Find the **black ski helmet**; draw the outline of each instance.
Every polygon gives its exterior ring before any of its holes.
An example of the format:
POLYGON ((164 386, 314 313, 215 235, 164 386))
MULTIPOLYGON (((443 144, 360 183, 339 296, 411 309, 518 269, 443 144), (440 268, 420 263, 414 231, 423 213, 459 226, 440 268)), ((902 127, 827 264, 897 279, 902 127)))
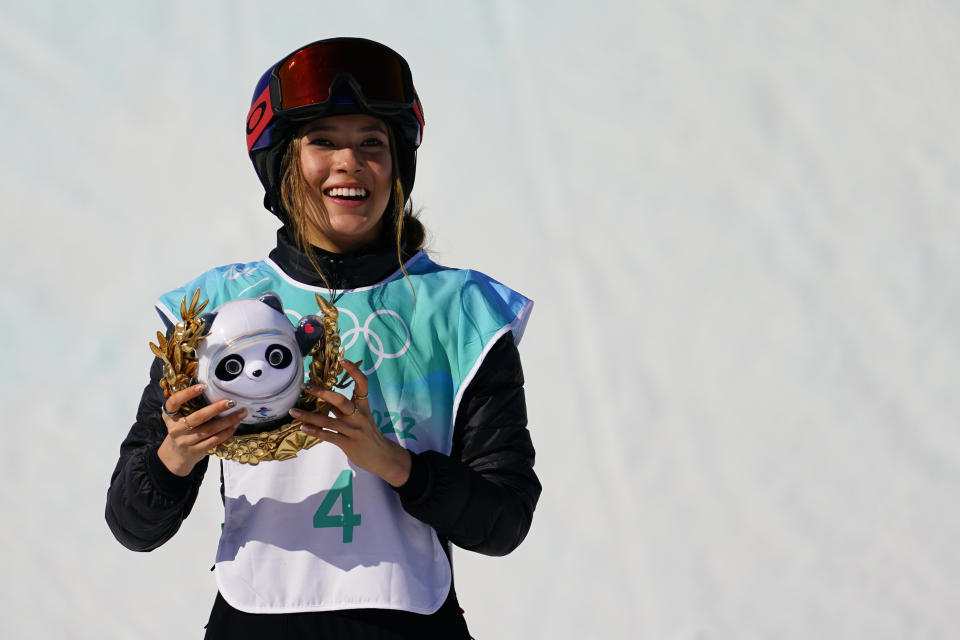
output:
POLYGON ((421 142, 424 125, 423 110, 413 84, 409 66, 403 57, 385 45, 362 38, 333 38, 318 41, 300 48, 270 67, 262 76, 256 85, 246 123, 247 149, 256 172, 265 190, 264 206, 286 223, 287 217, 280 200, 281 163, 285 149, 300 126, 319 117, 347 114, 364 113, 381 119, 392 129, 397 161, 396 172, 403 188, 404 198, 408 198, 414 184, 416 165, 416 151, 421 142))

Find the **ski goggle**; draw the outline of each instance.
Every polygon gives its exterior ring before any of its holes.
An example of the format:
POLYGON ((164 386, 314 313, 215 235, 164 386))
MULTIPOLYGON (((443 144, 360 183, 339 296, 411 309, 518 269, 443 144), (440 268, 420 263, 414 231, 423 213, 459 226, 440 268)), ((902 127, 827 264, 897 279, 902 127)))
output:
POLYGON ((275 115, 296 120, 298 114, 308 117, 324 106, 345 86, 349 86, 363 108, 372 113, 390 117, 410 112, 417 121, 416 131, 412 131, 412 141, 415 147, 419 145, 424 123, 422 109, 414 88, 408 65, 401 56, 389 48, 372 41, 353 38, 337 38, 313 43, 294 52, 272 68, 267 85, 253 102, 247 120, 247 142, 249 151, 275 115))

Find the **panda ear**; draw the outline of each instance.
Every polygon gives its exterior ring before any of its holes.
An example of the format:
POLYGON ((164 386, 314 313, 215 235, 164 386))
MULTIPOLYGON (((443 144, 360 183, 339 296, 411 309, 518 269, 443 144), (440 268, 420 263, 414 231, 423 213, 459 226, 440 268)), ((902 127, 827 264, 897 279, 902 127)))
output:
POLYGON ((269 306, 280 313, 284 313, 283 305, 279 296, 275 292, 269 291, 258 297, 259 301, 269 306))
POLYGON ((214 321, 217 316, 217 312, 211 312, 202 314, 197 318, 204 324, 203 335, 206 336, 210 332, 212 325, 214 321))
POLYGON ((321 317, 316 315, 307 315, 301 319, 296 330, 296 336, 301 355, 305 357, 310 351, 324 336, 324 329, 321 317))

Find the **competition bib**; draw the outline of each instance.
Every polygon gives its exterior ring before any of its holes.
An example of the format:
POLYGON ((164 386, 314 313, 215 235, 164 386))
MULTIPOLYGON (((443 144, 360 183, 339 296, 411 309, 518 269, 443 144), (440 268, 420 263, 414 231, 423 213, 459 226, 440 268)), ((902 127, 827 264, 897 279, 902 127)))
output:
MULTIPOLYGON (((380 478, 352 465, 338 447, 323 442, 289 460, 251 466, 223 460, 225 520, 217 554, 216 577, 221 593, 232 606, 246 612, 275 613, 366 608, 398 609, 427 614, 437 611, 450 590, 450 565, 434 530, 405 512, 395 491, 380 478)), ((359 361, 370 382, 368 397, 374 421, 382 433, 415 453, 430 450, 450 454, 454 420, 462 394, 488 351, 502 334, 512 330, 519 342, 533 302, 479 272, 441 268, 421 251, 406 264, 409 278, 398 272, 377 285, 337 293, 334 303, 339 311, 340 334, 346 358, 359 361)), ((269 260, 217 268, 158 299, 158 311, 175 323, 181 297, 199 287, 214 307, 233 298, 258 296, 269 290, 278 293, 292 322, 316 311, 314 292, 329 293, 294 281, 269 260)))

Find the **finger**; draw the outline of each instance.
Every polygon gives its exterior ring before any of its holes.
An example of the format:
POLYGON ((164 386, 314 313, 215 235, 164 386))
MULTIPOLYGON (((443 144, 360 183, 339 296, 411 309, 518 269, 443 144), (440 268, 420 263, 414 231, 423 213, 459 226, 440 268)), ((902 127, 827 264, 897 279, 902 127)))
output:
POLYGON ((301 421, 302 425, 307 427, 310 431, 304 430, 312 435, 321 430, 343 434, 349 434, 357 432, 360 428, 341 419, 334 418, 313 412, 305 412, 294 409, 290 411, 291 415, 301 421))
POLYGON ((359 401, 365 401, 368 393, 368 381, 367 377, 354 362, 341 357, 340 361, 344 369, 355 383, 354 392, 354 396, 360 396, 359 401))
MULTIPOLYGON (((206 424, 211 420, 224 411, 232 408, 236 406, 236 402, 230 399, 223 399, 210 405, 203 407, 187 416, 182 417, 174 421, 168 422, 168 430, 171 434, 178 435, 185 433, 195 433, 195 430, 206 424)), ((236 415, 235 413, 229 416, 236 415)))
POLYGON ((234 424, 239 424, 245 415, 242 410, 212 420, 202 421, 203 417, 193 413, 178 420, 168 427, 168 433, 182 446, 191 446, 197 442, 234 424))
POLYGON ((237 413, 211 420, 195 430, 180 435, 181 441, 185 447, 206 446, 206 442, 211 439, 217 439, 221 442, 229 438, 237 429, 246 415, 246 409, 241 409, 237 413))
POLYGON ((323 441, 332 443, 342 449, 347 440, 342 434, 335 432, 314 427, 304 423, 301 427, 301 431, 308 435, 323 441))
MULTIPOLYGON (((188 447, 198 442, 220 433, 227 429, 233 429, 237 428, 247 414, 246 409, 240 409, 239 411, 207 421, 191 429, 184 427, 183 431, 176 435, 185 438, 184 442, 188 447)), ((184 419, 184 422, 191 421, 196 417, 194 413, 184 419)))
POLYGON ((329 427, 337 422, 334 419, 322 414, 293 408, 289 410, 289 414, 296 419, 307 425, 320 428, 329 427))
POLYGON ((218 446, 233 436, 239 425, 239 420, 234 423, 228 423, 226 427, 199 441, 193 446, 200 450, 207 451, 218 446))
POLYGON ((191 427, 195 428, 213 419, 223 412, 236 407, 236 402, 231 399, 221 399, 190 414, 189 418, 191 427))
POLYGON ((173 413, 179 411, 182 406, 189 401, 201 395, 205 391, 206 386, 202 384, 196 384, 171 394, 165 401, 164 406, 168 412, 173 413))
POLYGON ((345 417, 351 415, 355 412, 356 406, 347 398, 343 395, 333 391, 315 387, 312 387, 307 390, 317 398, 329 404, 334 410, 338 418, 345 417))

